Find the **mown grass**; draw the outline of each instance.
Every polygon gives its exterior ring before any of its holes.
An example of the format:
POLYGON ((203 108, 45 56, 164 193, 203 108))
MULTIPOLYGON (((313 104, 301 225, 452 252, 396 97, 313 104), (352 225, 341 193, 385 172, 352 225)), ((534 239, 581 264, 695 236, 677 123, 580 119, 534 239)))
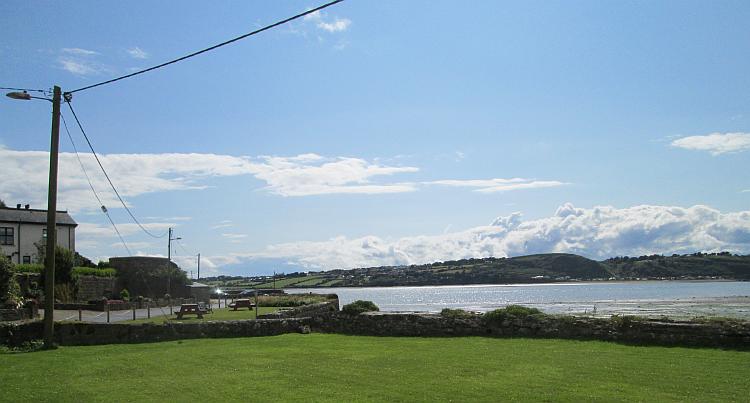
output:
MULTIPOLYGON (((204 314, 202 319, 197 318, 194 314, 183 315, 183 319, 176 319, 176 313, 180 308, 175 308, 173 315, 153 317, 148 319, 143 319, 124 321, 120 323, 136 324, 145 323, 162 323, 166 321, 173 322, 217 321, 228 320, 242 320, 255 319, 255 309, 249 310, 246 308, 241 308, 235 311, 230 308, 213 309, 213 313, 204 314)), ((258 313, 262 315, 278 311, 281 308, 275 307, 267 307, 259 306, 258 313)), ((152 313, 156 308, 152 308, 152 313)))
POLYGON ((611 343, 557 340, 471 338, 386 338, 315 334, 291 334, 275 337, 228 339, 205 339, 147 344, 73 347, 23 354, 0 354, 0 401, 293 401, 548 401, 745 401, 750 392, 750 352, 697 349, 625 346, 611 343))

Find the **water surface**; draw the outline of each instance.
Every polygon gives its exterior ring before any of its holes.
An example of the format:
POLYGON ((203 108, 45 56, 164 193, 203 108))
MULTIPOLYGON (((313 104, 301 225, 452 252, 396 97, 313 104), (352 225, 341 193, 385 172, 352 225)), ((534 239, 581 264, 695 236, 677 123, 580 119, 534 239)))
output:
POLYGON ((290 293, 337 293, 341 306, 359 299, 373 301, 384 311, 413 311, 438 312, 444 308, 462 309, 482 312, 514 304, 536 307, 548 313, 593 314, 599 316, 606 316, 614 314, 630 314, 652 316, 726 316, 750 318, 750 282, 722 281, 639 281, 635 282, 582 282, 539 284, 398 287, 286 289, 290 293))

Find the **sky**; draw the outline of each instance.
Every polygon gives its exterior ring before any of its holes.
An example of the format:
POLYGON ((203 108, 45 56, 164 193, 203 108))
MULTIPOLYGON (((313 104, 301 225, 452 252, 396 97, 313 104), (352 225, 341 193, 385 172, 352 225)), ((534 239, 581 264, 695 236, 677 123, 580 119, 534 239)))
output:
MULTIPOLYGON (((75 93, 71 103, 115 186, 137 219, 155 236, 174 228, 173 256, 183 269, 195 272, 199 252, 202 275, 246 275, 387 265, 406 265, 465 258, 569 251, 599 260, 615 256, 726 251, 750 254, 750 28, 750 3, 743 1, 516 1, 346 1, 317 13, 188 60, 115 83, 75 93)), ((322 4, 308 1, 240 2, 174 2, 9 1, 0 2, 0 86, 49 90, 55 84, 69 91, 145 68, 232 38, 322 4)), ((78 223, 76 250, 97 262, 112 256, 167 254, 167 237, 154 238, 140 229, 117 200, 89 150, 66 104, 63 119, 79 152, 80 165, 65 128, 61 131, 58 209, 68 210, 78 223), (128 246, 126 250, 92 194, 81 164, 128 246)), ((0 198, 10 206, 20 203, 45 209, 51 106, 43 100, 23 101, 0 99, 0 198)))

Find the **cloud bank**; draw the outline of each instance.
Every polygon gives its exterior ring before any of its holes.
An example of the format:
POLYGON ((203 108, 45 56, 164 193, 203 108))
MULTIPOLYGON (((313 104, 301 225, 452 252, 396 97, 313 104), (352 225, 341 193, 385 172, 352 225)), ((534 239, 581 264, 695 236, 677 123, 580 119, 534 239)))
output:
POLYGON ((351 239, 343 236, 320 242, 303 241, 273 245, 258 253, 235 255, 214 261, 219 264, 239 263, 255 259, 277 258, 311 269, 325 269, 418 264, 475 257, 507 257, 539 253, 560 252, 575 253, 595 259, 603 259, 621 255, 637 256, 651 254, 691 253, 697 251, 729 251, 735 253, 750 253, 750 211, 724 213, 706 206, 680 207, 643 205, 620 209, 608 206, 599 206, 588 209, 578 208, 567 202, 558 208, 553 216, 524 222, 520 212, 495 219, 490 225, 477 227, 462 231, 438 235, 404 237, 396 240, 388 240, 372 236, 351 239))
POLYGON ((680 138, 672 141, 671 145, 674 147, 700 151, 707 151, 716 156, 721 154, 738 152, 750 150, 750 133, 744 133, 739 132, 735 133, 712 133, 707 135, 691 136, 680 138))
MULTIPOLYGON (((283 197, 295 197, 340 194, 382 194, 412 192, 426 185, 477 187, 476 191, 486 193, 563 185, 560 181, 537 181, 524 179, 454 180, 427 182, 410 182, 386 180, 396 175, 418 173, 420 168, 409 166, 393 166, 352 157, 325 157, 315 154, 303 154, 289 157, 269 156, 252 157, 193 153, 167 153, 163 154, 103 154, 99 156, 121 195, 128 200, 135 196, 157 192, 205 189, 213 177, 250 176, 265 183, 261 190, 283 197)), ((40 207, 46 204, 48 153, 43 151, 16 151, 0 147, 0 158, 3 162, 4 179, 0 183, 0 195, 11 204, 16 201, 40 207)), ((74 153, 60 153, 59 164, 58 205, 73 212, 100 208, 94 198, 74 153)), ((92 154, 80 153, 81 160, 104 204, 109 208, 118 208, 119 202, 100 170, 92 154)))

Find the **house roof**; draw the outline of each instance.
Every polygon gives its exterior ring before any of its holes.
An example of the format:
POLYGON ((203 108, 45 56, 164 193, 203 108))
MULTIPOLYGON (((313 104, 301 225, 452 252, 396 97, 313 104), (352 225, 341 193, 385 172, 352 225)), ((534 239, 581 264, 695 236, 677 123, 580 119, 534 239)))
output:
MULTIPOLYGON (((4 208, 0 206, 0 222, 41 224, 46 224, 47 220, 47 210, 33 209, 4 208)), ((62 226, 77 226, 77 224, 69 214, 65 211, 57 211, 56 216, 56 224, 62 226)))

